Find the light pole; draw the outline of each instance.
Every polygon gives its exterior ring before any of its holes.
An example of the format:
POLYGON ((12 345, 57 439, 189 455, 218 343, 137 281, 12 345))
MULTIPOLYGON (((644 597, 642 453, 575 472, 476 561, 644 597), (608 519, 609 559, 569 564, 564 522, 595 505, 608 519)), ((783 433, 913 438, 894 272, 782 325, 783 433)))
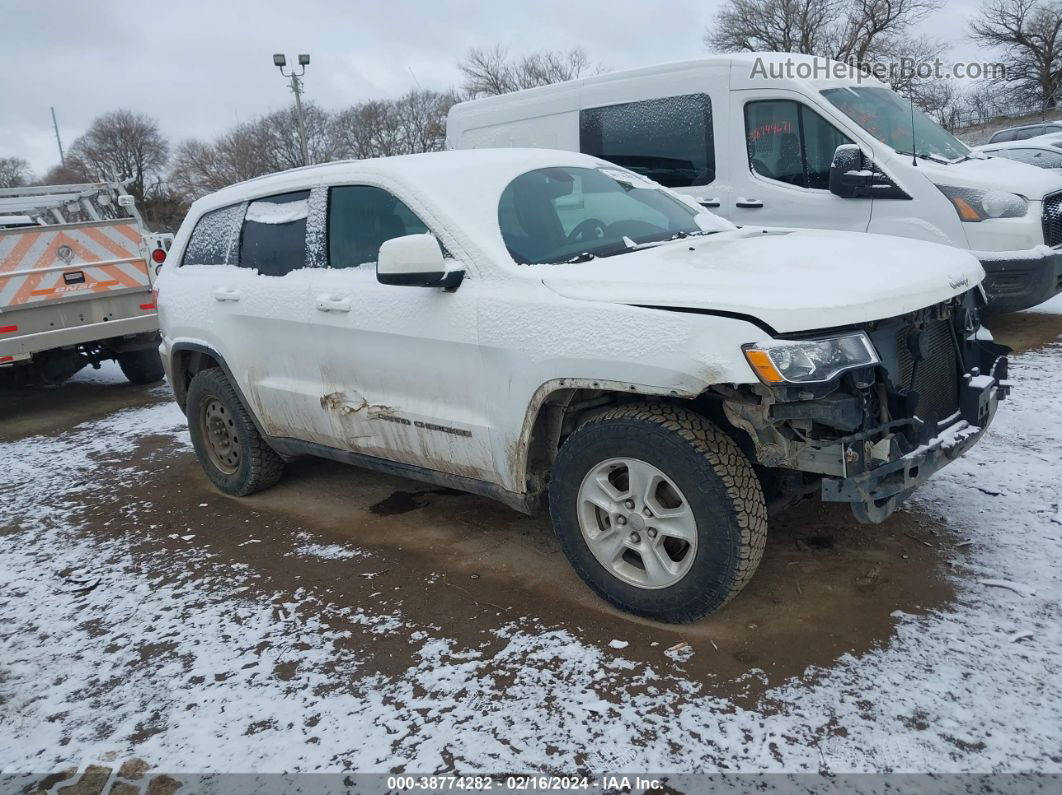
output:
POLYGON ((305 72, 305 68, 310 62, 310 54, 299 54, 297 59, 301 70, 297 73, 292 69, 290 73, 285 73, 286 59, 285 55, 281 53, 273 54, 273 63, 280 71, 283 76, 290 79, 290 87, 294 94, 295 99, 298 131, 303 165, 309 165, 309 160, 306 135, 301 102, 302 82, 300 78, 305 72))

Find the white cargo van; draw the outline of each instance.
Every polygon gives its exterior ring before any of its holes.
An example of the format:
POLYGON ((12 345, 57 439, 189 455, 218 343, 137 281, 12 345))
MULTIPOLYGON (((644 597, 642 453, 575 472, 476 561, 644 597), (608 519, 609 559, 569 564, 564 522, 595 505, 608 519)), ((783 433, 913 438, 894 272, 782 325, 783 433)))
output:
POLYGON ((579 151, 607 159, 697 199, 704 206, 740 225, 824 228, 879 233, 942 243, 974 252, 988 273, 984 285, 994 309, 1007 312, 1035 305, 1062 291, 1062 176, 1021 163, 977 154, 880 82, 835 61, 799 55, 750 53, 710 57, 620 72, 454 105, 447 126, 447 148, 538 147, 579 151))

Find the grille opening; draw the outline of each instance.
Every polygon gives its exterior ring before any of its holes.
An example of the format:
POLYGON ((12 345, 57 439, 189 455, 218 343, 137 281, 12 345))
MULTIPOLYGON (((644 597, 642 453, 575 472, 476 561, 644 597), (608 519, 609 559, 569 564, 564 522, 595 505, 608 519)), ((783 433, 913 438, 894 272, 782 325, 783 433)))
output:
POLYGON ((1042 208, 1042 224, 1045 244, 1051 247, 1062 245, 1062 192, 1058 192, 1045 197, 1042 208))

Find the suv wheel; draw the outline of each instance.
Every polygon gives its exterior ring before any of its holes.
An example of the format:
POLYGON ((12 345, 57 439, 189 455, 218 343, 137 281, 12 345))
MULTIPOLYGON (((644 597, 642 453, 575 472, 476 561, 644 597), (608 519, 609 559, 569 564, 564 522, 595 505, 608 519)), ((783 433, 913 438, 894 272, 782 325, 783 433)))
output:
POLYGON ((144 385, 159 382, 165 377, 164 369, 158 349, 154 347, 124 352, 117 355, 117 361, 125 377, 133 384, 144 385))
POLYGON ((235 496, 245 496, 270 487, 281 478, 284 462, 262 438, 234 389, 220 368, 209 368, 196 373, 188 388, 186 409, 192 442, 201 466, 208 477, 221 492, 235 496))
POLYGON ((665 622, 688 622, 719 609, 746 585, 760 562, 766 540, 767 514, 761 486, 750 462, 728 436, 698 414, 673 405, 641 403, 614 408, 579 426, 564 443, 554 464, 550 485, 550 513, 563 550, 579 575, 600 596, 626 611, 665 622))

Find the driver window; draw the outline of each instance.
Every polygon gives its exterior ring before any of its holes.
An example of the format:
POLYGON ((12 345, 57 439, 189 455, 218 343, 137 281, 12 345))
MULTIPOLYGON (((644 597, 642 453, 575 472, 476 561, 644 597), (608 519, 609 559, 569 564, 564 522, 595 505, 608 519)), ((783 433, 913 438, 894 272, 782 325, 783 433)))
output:
POLYGON ((747 103, 745 107, 746 137, 750 169, 759 175, 798 187, 827 190, 829 186, 829 171, 835 149, 839 145, 853 143, 850 139, 812 110, 794 101, 786 100, 766 100, 747 103))
POLYGON ((328 230, 329 265, 333 268, 348 268, 376 262, 380 247, 386 241, 407 235, 428 233, 428 227, 401 201, 387 191, 375 186, 335 186, 329 191, 328 230))

